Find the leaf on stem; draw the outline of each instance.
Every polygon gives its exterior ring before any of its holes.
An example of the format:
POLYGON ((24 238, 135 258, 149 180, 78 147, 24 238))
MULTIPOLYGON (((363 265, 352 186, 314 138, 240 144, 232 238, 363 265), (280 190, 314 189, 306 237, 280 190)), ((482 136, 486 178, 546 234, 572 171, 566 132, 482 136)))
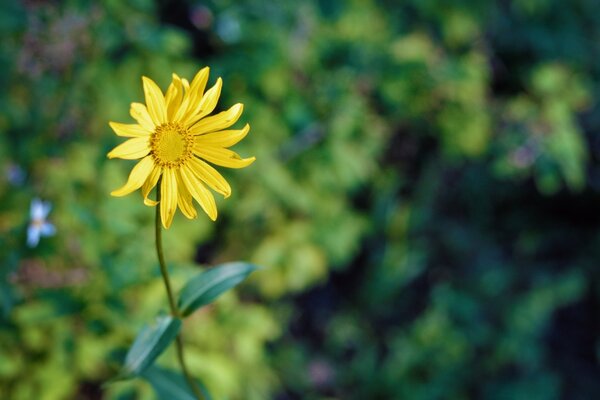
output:
MULTIPOLYGON (((149 382, 155 391, 159 399, 180 400, 196 400, 196 398, 191 391, 186 380, 183 375, 174 371, 154 366, 149 366, 141 375, 141 377, 149 382)), ((195 380, 203 395, 205 400, 211 400, 211 397, 205 386, 199 381, 196 378, 195 380)))
POLYGON ((181 327, 181 319, 170 316, 162 316, 157 319, 156 325, 151 326, 147 326, 139 333, 127 354, 120 378, 125 379, 133 377, 142 374, 169 345, 176 337, 181 327))
POLYGON ((259 267, 248 263, 240 262, 232 262, 213 267, 193 278, 187 283, 181 291, 179 298, 179 310, 183 316, 187 316, 201 307, 210 303, 224 292, 240 283, 252 272, 259 267))

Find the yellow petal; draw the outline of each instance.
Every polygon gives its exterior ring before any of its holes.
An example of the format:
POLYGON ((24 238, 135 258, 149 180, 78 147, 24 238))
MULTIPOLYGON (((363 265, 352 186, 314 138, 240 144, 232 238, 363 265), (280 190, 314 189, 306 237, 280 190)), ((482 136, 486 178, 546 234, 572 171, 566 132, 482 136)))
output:
POLYGON ((194 157, 188 163, 189 170, 190 168, 196 176, 214 190, 222 195, 226 198, 231 195, 231 187, 219 172, 205 162, 194 157))
POLYGON ((191 83, 190 88, 191 93, 195 99, 201 99, 207 84, 209 73, 209 67, 205 67, 198 72, 195 76, 191 83))
POLYGON ((177 206, 177 196, 178 198, 177 181, 175 175, 175 171, 171 168, 165 168, 163 172, 161 185, 160 206, 161 219, 164 227, 168 229, 172 222, 177 206))
POLYGON ((152 132, 154 131, 155 125, 151 118, 145 105, 138 103, 131 103, 130 114, 138 123, 140 125, 144 128, 152 132))
POLYGON ((180 77, 173 73, 173 78, 172 82, 169 87, 165 96, 165 101, 167 109, 167 118, 172 121, 181 104, 183 96, 183 87, 180 77))
POLYGON ((236 144, 244 138, 248 134, 250 127, 247 123, 244 128, 240 130, 231 130, 219 131, 195 136, 195 143, 201 143, 204 145, 227 148, 236 144))
POLYGON ((183 97, 180 105, 178 109, 174 111, 174 115, 171 121, 175 122, 179 122, 183 117, 187 113, 189 106, 193 100, 193 95, 190 91, 190 84, 185 78, 181 78, 181 82, 183 90, 182 91, 183 97))
POLYGON ((205 146, 200 145, 196 143, 193 148, 194 154, 214 164, 225 167, 232 168, 243 168, 253 163, 256 158, 252 157, 243 159, 236 153, 228 149, 205 146))
POLYGON ((150 151, 149 142, 149 137, 137 137, 128 140, 118 146, 108 153, 108 158, 134 159, 138 159, 143 157, 147 155, 150 151))
POLYGON ((126 124, 114 122, 109 122, 110 126, 117 135, 123 137, 142 137, 149 136, 152 132, 138 124, 126 124))
POLYGON ((127 183, 122 187, 118 189, 111 192, 111 195, 118 197, 124 196, 140 188, 143 184, 148 176, 151 172, 154 166, 154 162, 151 156, 147 156, 135 165, 130 174, 127 183))
POLYGON ((178 188, 178 206, 184 215, 189 219, 193 219, 197 217, 197 213, 193 205, 192 201, 192 197, 190 193, 186 187, 183 183, 181 176, 180 171, 176 171, 176 175, 178 188))
POLYGON ((243 111, 243 105, 239 102, 228 110, 212 116, 202 119, 190 128, 190 133, 194 135, 199 135, 225 129, 236 123, 243 111))
POLYGON ((183 91, 182 89, 183 97, 181 103, 178 109, 174 111, 174 115, 171 120, 175 122, 179 122, 184 118, 187 113, 191 103, 194 99, 193 95, 190 91, 190 87, 188 81, 184 79, 181 80, 183 91))
POLYGON ((215 221, 217 217, 217 210, 214 198, 211 192, 206 189, 203 185, 185 165, 180 170, 182 181, 193 197, 200 205, 211 220, 215 221))
POLYGON ((187 112, 182 119, 182 122, 187 125, 192 125, 213 111, 216 106, 221 93, 222 83, 221 78, 218 78, 216 84, 203 95, 202 99, 197 104, 191 103, 187 112))
POLYGON ((148 111, 155 125, 159 125, 167 121, 167 117, 165 99, 162 92, 155 82, 145 76, 142 77, 146 103, 148 111))
POLYGON ((162 172, 162 167, 155 165, 147 179, 145 181, 142 187, 142 195, 144 199, 144 204, 148 206, 155 206, 160 202, 155 200, 149 199, 148 196, 151 190, 155 187, 162 172))

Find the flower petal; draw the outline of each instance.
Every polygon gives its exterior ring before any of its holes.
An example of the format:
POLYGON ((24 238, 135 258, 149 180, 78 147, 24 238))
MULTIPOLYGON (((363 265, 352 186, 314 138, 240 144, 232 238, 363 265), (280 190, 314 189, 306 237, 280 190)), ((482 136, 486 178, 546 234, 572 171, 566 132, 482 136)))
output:
POLYGON ((124 196, 140 188, 143 184, 148 176, 151 172, 154 166, 154 162, 152 156, 147 156, 144 158, 135 165, 130 174, 127 182, 124 186, 118 189, 111 192, 111 196, 119 197, 124 196))
POLYGON ((109 122, 110 126, 117 135, 123 137, 144 137, 148 136, 153 132, 149 130, 138 124, 126 124, 114 122, 109 122))
POLYGON ((154 131, 155 125, 151 118, 145 105, 140 103, 131 103, 130 111, 130 115, 144 128, 152 132, 154 131))
POLYGON ((52 208, 52 206, 50 202, 46 201, 42 201, 41 203, 42 207, 42 218, 45 219, 49 214, 52 208))
POLYGON ((251 157, 243 159, 236 153, 228 149, 206 146, 196 143, 193 148, 194 154, 214 164, 225 167, 232 168, 243 168, 251 164, 255 161, 256 157, 251 157))
POLYGON ((187 164, 189 168, 196 176, 198 178, 214 190, 222 195, 226 198, 231 195, 231 187, 219 172, 205 162, 193 156, 188 164, 187 164))
MULTIPOLYGON (((197 103, 191 103, 190 108, 182 119, 182 123, 191 126, 214 110, 218 102, 220 96, 222 85, 222 79, 218 77, 216 84, 204 94, 199 102, 197 98, 192 101, 197 103)), ((191 90, 193 90, 192 86, 191 90)))
POLYGON ((167 121, 167 113, 165 99, 162 92, 155 82, 145 76, 142 77, 146 103, 148 111, 155 125, 159 125, 167 121))
POLYGON ((56 233, 56 229, 54 225, 50 223, 46 222, 44 222, 40 228, 40 234, 43 236, 52 236, 56 233))
POLYGON ((149 199, 148 196, 150 192, 156 185, 161 175, 163 169, 159 165, 155 165, 147 179, 145 181, 142 187, 142 195, 144 199, 144 204, 148 206, 156 206, 160 201, 149 199))
POLYGON ((218 114, 202 119, 190 128, 190 133, 194 135, 199 135, 225 129, 236 123, 243 111, 243 105, 239 103, 233 106, 229 109, 218 114))
POLYGON ((108 158, 134 159, 138 159, 143 157, 147 155, 150 151, 149 141, 149 137, 139 137, 130 139, 121 144, 108 153, 108 158))
POLYGON ((30 219, 33 221, 43 221, 48 215, 51 210, 52 206, 51 206, 50 202, 45 202, 38 198, 34 198, 31 202, 30 207, 30 219))
POLYGON ((190 85, 188 80, 184 78, 182 78, 181 80, 184 88, 184 95, 190 91, 190 85))
POLYGON ((27 245, 30 247, 36 247, 39 242, 41 232, 38 226, 34 225, 29 225, 27 231, 27 245))
POLYGON ((195 143, 201 143, 204 145, 227 148, 236 144, 244 138, 248 134, 250 127, 247 123, 244 128, 240 130, 231 130, 219 131, 195 136, 195 143))
POLYGON ((178 122, 183 119, 186 114, 191 103, 194 100, 193 95, 190 91, 190 86, 188 81, 184 78, 181 79, 182 87, 182 93, 183 97, 180 105, 177 110, 174 110, 174 115, 171 119, 171 121, 178 122))
POLYGON ((178 75, 174 74, 172 76, 172 82, 169 87, 165 96, 165 101, 167 109, 167 118, 172 121, 181 104, 183 96, 183 87, 181 79, 178 75))
POLYGON ((204 67, 197 73, 191 83, 190 87, 191 95, 194 96, 194 99, 201 99, 205 90, 209 75, 209 71, 210 71, 209 67, 204 67))
POLYGON ((38 198, 33 198, 30 204, 30 217, 33 221, 33 219, 39 220, 44 218, 43 215, 43 210, 42 201, 38 198))
POLYGON ((177 199, 178 195, 177 182, 174 169, 172 168, 165 168, 162 177, 161 187, 160 206, 161 219, 165 230, 169 228, 172 222, 177 206, 177 199))
POLYGON ((197 217, 197 213, 193 205, 192 201, 192 197, 189 191, 183 183, 179 169, 176 174, 178 189, 178 206, 184 215, 189 219, 193 219, 197 217))
POLYGON ((180 170, 182 181, 193 197, 200 205, 212 221, 215 221, 217 217, 217 210, 214 198, 211 192, 206 189, 202 183, 196 178, 192 171, 185 166, 183 166, 180 170))

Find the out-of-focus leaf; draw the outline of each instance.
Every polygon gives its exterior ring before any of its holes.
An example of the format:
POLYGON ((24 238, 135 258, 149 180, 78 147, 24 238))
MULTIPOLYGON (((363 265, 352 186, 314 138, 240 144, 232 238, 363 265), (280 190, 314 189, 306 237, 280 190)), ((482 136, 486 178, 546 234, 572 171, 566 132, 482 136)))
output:
POLYGON ((240 283, 252 272, 257 269, 257 266, 248 263, 240 262, 233 262, 220 265, 204 272, 190 280, 184 287, 181 292, 179 299, 179 308, 183 316, 187 316, 199 308, 211 302, 224 292, 240 283))
POLYGON ((26 12, 23 6, 17 2, 13 2, 9 1, 7 2, 3 2, 0 6, 0 32, 6 33, 15 31, 18 29, 23 28, 26 24, 26 12))
MULTIPOLYGON (((176 372, 166 369, 160 368, 156 366, 151 366, 144 371, 141 375, 141 377, 149 382, 155 391, 159 399, 172 400, 195 400, 196 398, 193 394, 184 376, 176 372)), ((196 379, 195 378, 196 383, 200 389, 206 400, 211 400, 212 398, 203 383, 196 379)))
POLYGON ((11 287, 7 285, 0 281, 0 304, 3 315, 7 316, 9 313, 13 305, 12 291, 11 287))
POLYGON ((161 316, 155 325, 145 327, 138 335, 126 356, 125 363, 119 378, 127 378, 139 375, 154 362, 154 361, 170 344, 175 338, 181 327, 181 320, 170 316, 161 316))

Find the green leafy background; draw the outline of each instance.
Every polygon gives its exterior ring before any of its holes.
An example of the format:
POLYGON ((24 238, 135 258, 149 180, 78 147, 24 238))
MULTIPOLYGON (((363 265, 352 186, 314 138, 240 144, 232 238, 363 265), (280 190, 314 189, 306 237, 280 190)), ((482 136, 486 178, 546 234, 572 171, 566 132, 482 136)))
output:
MULTIPOLYGON (((0 340, 0 399, 156 399, 151 383, 140 380, 102 385, 116 374, 137 332, 167 306, 154 249, 153 209, 144 206, 138 195, 112 199, 108 193, 123 183, 133 163, 106 159, 106 153, 121 141, 108 127, 107 121, 129 122, 129 102, 143 100, 140 75, 150 76, 165 88, 173 71, 190 79, 201 66, 211 66, 210 84, 220 75, 224 80, 220 110, 240 101, 252 132, 235 150, 258 159, 250 168, 223 172, 235 191, 227 201, 218 200, 220 215, 216 224, 203 217, 190 222, 179 214, 165 237, 165 251, 177 289, 205 266, 241 259, 263 266, 245 283, 183 322, 189 367, 216 399, 589 399, 599 397, 600 125, 598 98, 600 78, 600 3, 594 0, 446 1, 442 0, 174 1, 67 0, 60 2, 6 0, 0 3, 0 340), (25 246, 30 200, 38 196, 54 205, 49 217, 58 232, 32 249, 25 246)), ((178 368, 172 348, 157 360, 161 368, 178 368)))

